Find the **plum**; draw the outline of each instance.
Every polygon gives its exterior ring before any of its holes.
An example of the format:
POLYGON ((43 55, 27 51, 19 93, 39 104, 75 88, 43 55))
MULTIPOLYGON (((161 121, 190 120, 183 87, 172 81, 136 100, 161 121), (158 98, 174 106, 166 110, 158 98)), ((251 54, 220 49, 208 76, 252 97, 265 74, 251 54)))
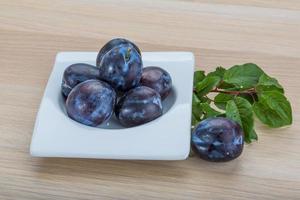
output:
POLYGON ((140 85, 146 86, 151 88, 157 91, 161 96, 162 100, 163 100, 167 97, 170 92, 172 88, 172 81, 171 77, 169 73, 163 69, 159 67, 154 66, 151 66, 143 68, 142 75, 140 82, 140 85))
POLYGON ((221 117, 217 117, 213 118, 209 118, 202 121, 196 126, 192 133, 192 146, 195 153, 199 155, 200 158, 210 161, 219 162, 229 161, 234 159, 238 157, 242 153, 243 149, 244 141, 244 136, 242 129, 238 123, 229 119, 221 117))
POLYGON ((161 98, 159 94, 154 90, 148 87, 144 86, 139 86, 129 91, 122 96, 118 102, 115 109, 115 113, 117 118, 124 127, 130 127, 140 125, 151 121, 161 116, 162 114, 162 107, 161 98))
POLYGON ((98 80, 88 80, 79 84, 73 88, 67 98, 66 103, 66 108, 68 116, 74 120, 83 124, 90 126, 97 126, 109 120, 113 112, 115 104, 116 98, 116 94, 112 87, 108 84, 102 81, 98 80))
POLYGON ((102 59, 105 54, 115 47, 120 45, 123 44, 129 44, 133 46, 137 51, 140 56, 141 56, 141 52, 139 48, 132 42, 126 39, 122 38, 115 38, 106 43, 100 50, 97 56, 96 63, 97 66, 99 66, 102 59))
POLYGON ((66 68, 64 72, 61 86, 61 90, 64 96, 67 97, 73 88, 78 84, 87 80, 92 79, 98 79, 99 77, 99 69, 92 65, 87 64, 83 63, 75 63, 77 64, 73 64, 66 68))
POLYGON ((100 62, 97 66, 99 69, 101 79, 107 82, 118 92, 123 92, 127 91, 132 88, 136 87, 139 83, 142 73, 142 60, 140 55, 136 48, 130 44, 122 44, 112 48, 112 49, 103 56, 100 62))

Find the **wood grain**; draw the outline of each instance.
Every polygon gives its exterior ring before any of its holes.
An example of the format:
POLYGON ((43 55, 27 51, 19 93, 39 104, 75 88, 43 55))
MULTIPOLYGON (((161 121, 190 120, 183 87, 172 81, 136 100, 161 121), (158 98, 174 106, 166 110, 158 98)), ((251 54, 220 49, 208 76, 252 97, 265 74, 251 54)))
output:
POLYGON ((0 158, 0 199, 8 200, 15 199, 29 200, 38 199, 185 199, 300 199, 300 89, 300 2, 296 0, 285 1, 275 0, 263 1, 221 0, 151 1, 141 0, 128 1, 64 0, 44 1, 22 0, 2 0, 0 4, 0 158), (245 151, 239 159, 226 163, 211 163, 192 157, 185 161, 168 162, 154 161, 123 161, 80 159, 50 159, 32 158, 29 154, 29 146, 36 115, 42 95, 54 61, 55 54, 60 51, 96 51, 108 40, 115 36, 120 36, 132 39, 145 51, 181 50, 194 52, 198 69, 210 70, 219 65, 228 66, 239 63, 254 62, 260 65, 266 71, 279 79, 286 89, 287 95, 291 101, 294 112, 294 123, 291 127, 280 129, 269 129, 257 122, 256 127, 259 134, 259 141, 245 147, 245 151))

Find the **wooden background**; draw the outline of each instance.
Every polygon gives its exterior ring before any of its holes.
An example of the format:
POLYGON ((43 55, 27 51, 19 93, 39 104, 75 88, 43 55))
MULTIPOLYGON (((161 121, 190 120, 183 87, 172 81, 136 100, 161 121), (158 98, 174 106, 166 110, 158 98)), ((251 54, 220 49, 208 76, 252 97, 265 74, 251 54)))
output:
POLYGON ((248 0, 173 0, 157 1, 135 0, 131 1, 71 0, 33 1, 0 0, 0 200, 17 199, 28 200, 43 199, 131 199, 187 199, 300 199, 300 81, 300 1, 296 0, 248 0), (160 161, 123 161, 80 159, 50 159, 32 158, 29 154, 29 147, 36 115, 42 95, 52 68, 56 53, 60 51, 97 51, 106 41, 117 36, 129 38, 138 44, 143 51, 167 51, 176 50, 191 51, 195 53, 197 68, 211 70, 218 65, 228 66, 252 61, 263 67, 265 71, 278 78, 286 89, 287 95, 291 101, 294 112, 294 123, 292 127, 280 129, 268 129, 256 122, 259 141, 245 147, 245 151, 239 159, 226 163, 209 163, 193 157, 185 161, 164 162, 160 161))

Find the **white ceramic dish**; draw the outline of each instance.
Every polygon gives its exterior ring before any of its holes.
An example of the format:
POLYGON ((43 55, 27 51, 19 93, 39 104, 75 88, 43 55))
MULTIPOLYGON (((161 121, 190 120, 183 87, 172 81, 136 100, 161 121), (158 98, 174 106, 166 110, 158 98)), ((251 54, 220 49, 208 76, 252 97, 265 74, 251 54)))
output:
POLYGON ((113 119, 107 124, 100 127, 92 127, 86 126, 74 121, 67 117, 64 106, 64 101, 60 91, 62 76, 65 68, 71 64, 80 62, 92 64, 95 64, 96 57, 97 53, 91 52, 62 52, 56 55, 55 64, 47 85, 45 91, 36 120, 30 148, 30 152, 32 156, 45 157, 66 157, 89 158, 114 159, 132 159, 155 160, 181 160, 187 158, 190 150, 190 136, 191 110, 193 79, 194 61, 194 57, 192 53, 188 52, 146 52, 142 54, 144 66, 160 66, 169 72, 173 81, 173 90, 171 94, 164 102, 164 115, 154 121, 132 128, 123 128, 113 119))

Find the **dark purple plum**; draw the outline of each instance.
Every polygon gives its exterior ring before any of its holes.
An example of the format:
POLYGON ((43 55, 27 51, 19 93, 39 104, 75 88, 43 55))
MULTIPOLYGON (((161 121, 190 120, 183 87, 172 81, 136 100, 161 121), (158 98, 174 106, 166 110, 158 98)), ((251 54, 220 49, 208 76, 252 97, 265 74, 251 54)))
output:
POLYGON ((113 112, 115 104, 116 98, 116 94, 112 87, 108 84, 102 81, 98 80, 88 80, 81 83, 74 87, 68 96, 66 102, 66 108, 68 116, 74 120, 83 124, 90 126, 97 126, 109 120, 113 112))
POLYGON ((96 63, 97 66, 99 66, 102 59, 105 54, 115 47, 120 45, 123 44, 129 44, 133 46, 136 49, 140 56, 141 56, 141 52, 139 48, 132 42, 126 39, 122 38, 115 38, 106 43, 100 50, 97 56, 96 63))
POLYGON ((139 83, 142 73, 142 60, 140 55, 138 51, 130 44, 122 44, 113 48, 103 56, 98 66, 100 74, 100 78, 105 81, 109 83, 115 90, 119 92, 123 92, 127 91, 132 88, 136 87, 139 83))
POLYGON ((116 116, 122 125, 126 127, 130 127, 140 125, 151 121, 157 118, 162 115, 162 107, 161 98, 159 94, 154 90, 148 87, 143 86, 139 86, 129 91, 122 97, 120 99, 116 106, 115 111, 116 116))
POLYGON ((142 76, 140 81, 140 85, 146 86, 151 88, 157 91, 161 96, 162 100, 163 100, 167 97, 170 92, 172 88, 172 81, 171 77, 169 73, 163 69, 159 67, 153 66, 148 66, 150 67, 145 67, 142 72, 142 76))
POLYGON ((73 64, 66 68, 64 72, 63 77, 61 88, 62 92, 65 97, 67 97, 73 88, 78 84, 87 80, 92 79, 98 79, 99 77, 99 69, 92 65, 87 64, 83 63, 75 63, 77 64, 73 64))
POLYGON ((229 119, 221 117, 216 117, 204 120, 197 125, 192 133, 192 145, 194 152, 198 154, 201 158, 209 161, 220 162, 228 161, 232 160, 236 158, 241 154, 243 150, 244 140, 243 132, 239 124, 229 119))

